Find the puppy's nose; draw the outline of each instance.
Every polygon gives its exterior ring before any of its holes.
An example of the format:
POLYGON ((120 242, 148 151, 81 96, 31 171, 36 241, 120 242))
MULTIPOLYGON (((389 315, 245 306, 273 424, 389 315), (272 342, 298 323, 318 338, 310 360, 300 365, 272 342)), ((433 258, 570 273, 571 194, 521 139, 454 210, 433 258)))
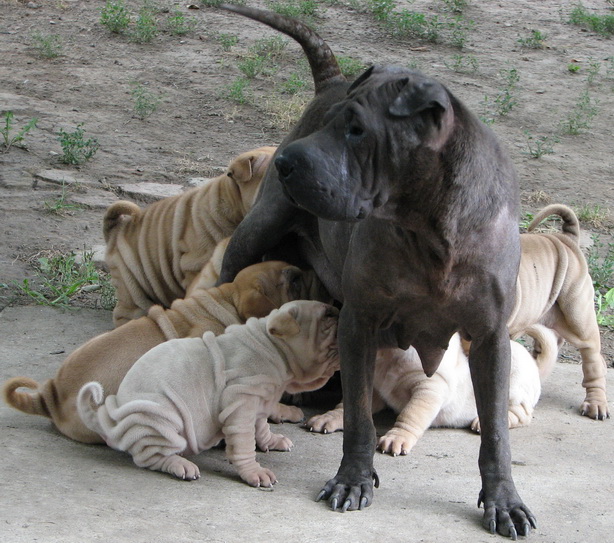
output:
POLYGON ((277 168, 279 175, 281 179, 286 179, 291 176, 292 172, 294 171, 294 167, 293 163, 287 156, 282 153, 275 159, 275 167, 277 168))

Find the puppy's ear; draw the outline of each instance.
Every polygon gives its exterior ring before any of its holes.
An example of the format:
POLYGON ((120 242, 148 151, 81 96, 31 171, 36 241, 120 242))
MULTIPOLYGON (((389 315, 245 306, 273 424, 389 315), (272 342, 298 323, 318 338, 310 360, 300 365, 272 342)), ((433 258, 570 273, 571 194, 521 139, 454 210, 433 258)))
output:
POLYGON ((243 183, 248 181, 253 177, 252 161, 256 158, 252 155, 243 155, 233 160, 229 167, 227 174, 230 177, 237 183, 243 183))
POLYGON ((300 327, 295 318, 298 312, 297 308, 293 307, 287 310, 280 310, 269 316, 267 323, 267 329, 268 333, 276 337, 290 337, 296 335, 300 332, 300 327))
POLYGON ((250 288, 249 290, 241 294, 237 308, 239 315, 244 321, 251 317, 258 317, 256 318, 266 317, 272 311, 278 307, 271 299, 256 288, 250 288))

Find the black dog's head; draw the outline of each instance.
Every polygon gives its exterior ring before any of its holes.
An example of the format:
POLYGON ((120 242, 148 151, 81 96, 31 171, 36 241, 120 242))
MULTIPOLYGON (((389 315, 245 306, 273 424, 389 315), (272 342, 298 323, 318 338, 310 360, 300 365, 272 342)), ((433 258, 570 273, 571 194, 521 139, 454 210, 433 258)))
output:
POLYGON ((419 179, 423 172, 432 172, 427 163, 445 144, 452 130, 454 118, 450 95, 443 85, 417 71, 393 67, 371 67, 352 84, 345 99, 331 108, 324 118, 321 129, 288 145, 274 161, 286 194, 294 203, 321 218, 338 221, 359 221, 412 185, 412 178, 419 179))

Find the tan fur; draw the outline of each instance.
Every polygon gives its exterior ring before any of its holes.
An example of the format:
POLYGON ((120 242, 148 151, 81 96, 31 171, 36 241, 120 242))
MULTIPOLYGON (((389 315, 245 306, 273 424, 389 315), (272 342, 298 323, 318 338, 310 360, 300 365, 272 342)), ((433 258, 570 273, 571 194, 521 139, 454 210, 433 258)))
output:
MULTIPOLYGON (((245 322, 249 317, 263 317, 286 302, 298 299, 326 299, 313 272, 304 272, 283 262, 265 262, 248 267, 237 275, 235 281, 216 288, 195 290, 189 298, 176 300, 168 310, 156 305, 150 308, 148 315, 129 322, 125 325, 95 337, 74 351, 64 362, 54 377, 41 384, 27 377, 18 377, 8 380, 4 385, 4 397, 7 404, 26 413, 49 417, 62 433, 75 440, 88 443, 100 443, 100 437, 86 428, 77 415, 75 401, 80 387, 88 381, 99 381, 109 395, 117 390, 122 379, 135 362, 150 349, 170 339, 202 336, 207 329, 217 335, 222 333, 228 325, 245 322), (21 391, 21 387, 30 388, 32 392, 21 391)), ((275 416, 279 419, 301 420, 299 409, 284 409, 275 416)))
POLYGON ((528 233, 521 235, 521 260, 516 293, 516 304, 508 322, 511 338, 521 336, 528 326, 539 323, 551 329, 579 350, 582 358, 583 386, 586 390, 586 396, 581 408, 581 413, 592 418, 603 419, 609 416, 606 392, 606 364, 601 352, 601 339, 594 306, 594 289, 585 258, 579 246, 579 223, 575 214, 570 208, 557 204, 545 208, 537 214, 529 227, 530 232, 549 215, 559 215, 563 220, 562 233, 528 233))
POLYGON ((202 186, 187 191, 180 195, 163 199, 143 209, 130 202, 120 201, 109 207, 103 221, 103 232, 107 244, 106 259, 117 293, 118 302, 113 313, 116 327, 144 315, 151 306, 157 304, 169 307, 173 300, 184 297, 188 287, 209 260, 217 244, 231 234, 253 204, 262 178, 275 151, 275 147, 262 147, 240 155, 231 162, 227 173, 202 186))

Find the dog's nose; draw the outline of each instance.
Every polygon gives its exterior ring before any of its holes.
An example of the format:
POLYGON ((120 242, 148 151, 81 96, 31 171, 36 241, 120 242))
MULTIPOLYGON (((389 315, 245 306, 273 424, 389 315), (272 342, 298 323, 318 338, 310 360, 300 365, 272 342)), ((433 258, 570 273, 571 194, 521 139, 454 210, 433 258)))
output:
POLYGON ((285 179, 291 176, 294 169, 294 165, 290 159, 282 153, 275 159, 275 167, 277 168, 280 178, 285 179))

